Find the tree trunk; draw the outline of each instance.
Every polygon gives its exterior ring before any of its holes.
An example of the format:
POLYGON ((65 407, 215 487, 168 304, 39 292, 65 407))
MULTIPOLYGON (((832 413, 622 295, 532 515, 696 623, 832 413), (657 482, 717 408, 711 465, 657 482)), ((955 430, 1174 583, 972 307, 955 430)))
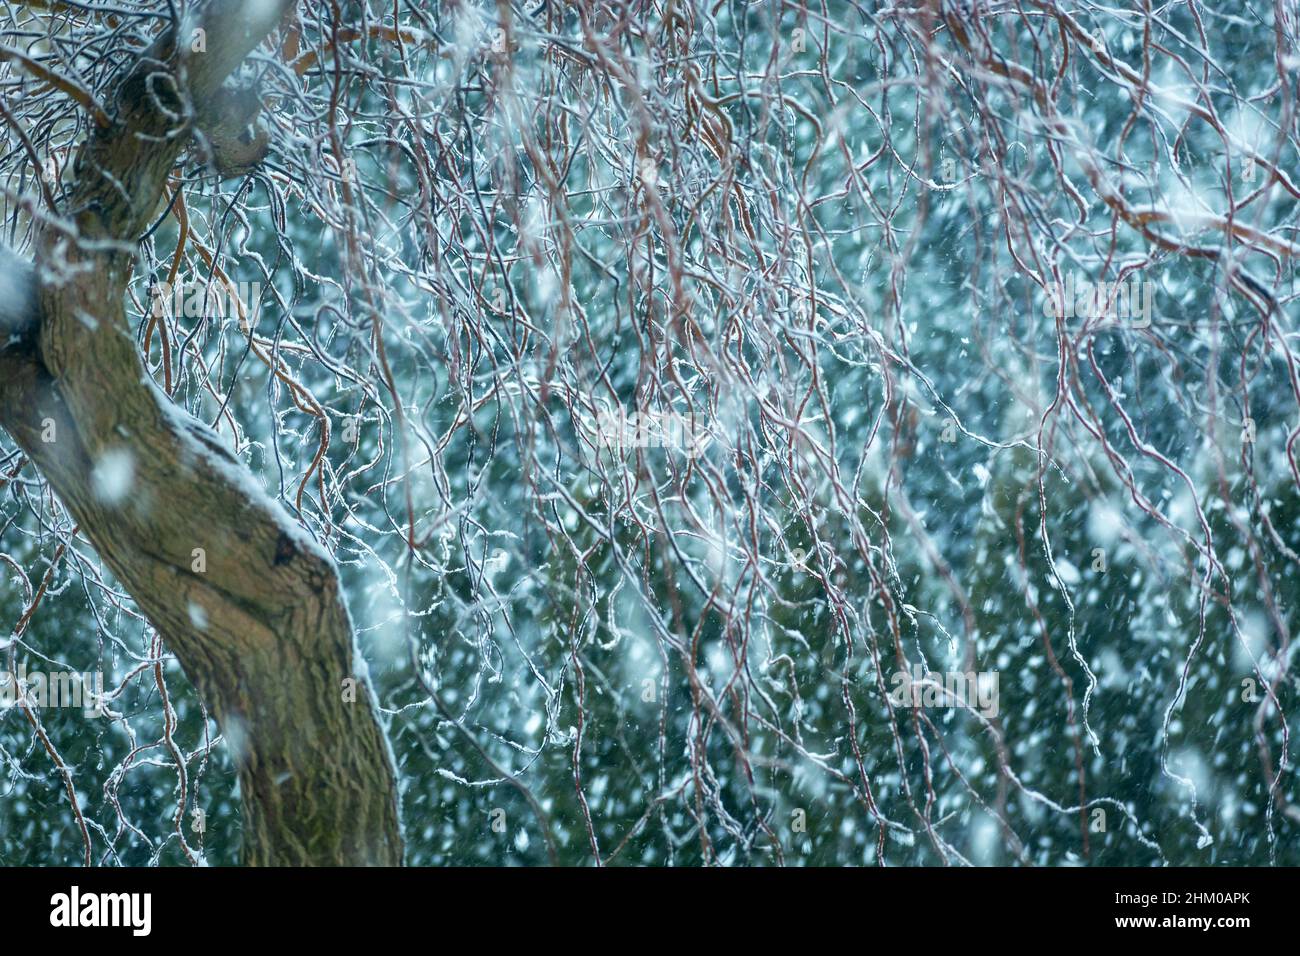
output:
POLYGON ((186 117, 201 116, 221 94, 221 83, 293 4, 216 0, 202 9, 208 52, 193 54, 167 30, 121 79, 107 118, 80 148, 64 219, 47 219, 38 233, 35 271, 11 262, 0 286, 8 289, 0 331, 0 422, 32 459, 105 562, 158 630, 215 716, 234 752, 241 786, 245 861, 254 864, 399 864, 401 853, 396 776, 369 685, 358 669, 352 628, 333 561, 262 488, 212 431, 175 406, 149 379, 130 332, 123 302, 137 244, 190 130, 186 117), (256 11, 273 10, 258 23, 256 11))

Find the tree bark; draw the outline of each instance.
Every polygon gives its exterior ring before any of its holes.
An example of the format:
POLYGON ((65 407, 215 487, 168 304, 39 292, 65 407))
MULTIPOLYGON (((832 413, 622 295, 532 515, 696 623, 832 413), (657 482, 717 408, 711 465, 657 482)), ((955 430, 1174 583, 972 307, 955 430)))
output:
POLYGON ((85 534, 173 651, 232 745, 241 783, 244 861, 253 864, 400 864, 402 855, 396 774, 369 684, 358 670, 353 631, 333 561, 262 488, 212 431, 173 404, 151 381, 133 341, 123 303, 139 240, 196 117, 222 93, 222 82, 293 4, 214 0, 201 9, 208 51, 190 54, 188 40, 167 29, 117 84, 107 122, 81 144, 62 219, 47 218, 37 236, 35 270, 18 263, 0 264, 0 289, 9 289, 0 322, 0 422, 34 462, 85 534), (129 494, 118 494, 117 482, 129 476, 129 494), (357 682, 355 696, 343 692, 348 678, 357 682))

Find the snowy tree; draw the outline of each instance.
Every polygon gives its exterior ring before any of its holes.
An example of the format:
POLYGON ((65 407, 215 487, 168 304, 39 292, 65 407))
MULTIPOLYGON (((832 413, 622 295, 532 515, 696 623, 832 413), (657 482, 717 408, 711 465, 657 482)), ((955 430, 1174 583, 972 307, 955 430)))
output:
POLYGON ((1291 636, 1300 560, 1300 366, 1295 355, 1297 13, 1287 6, 954 0, 883 5, 362 0, 18 0, 0 13, 0 202, 10 251, 0 266, 0 611, 8 621, 0 672, 103 672, 98 714, 0 697, 0 862, 201 863, 303 863, 836 864, 1297 863, 1291 636))

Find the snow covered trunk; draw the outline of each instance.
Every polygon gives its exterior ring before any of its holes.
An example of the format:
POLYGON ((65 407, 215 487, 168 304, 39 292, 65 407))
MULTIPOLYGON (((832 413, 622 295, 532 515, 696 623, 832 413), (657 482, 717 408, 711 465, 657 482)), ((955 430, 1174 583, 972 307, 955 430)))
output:
POLYGON ((0 421, 41 471, 102 557, 168 643, 221 726, 235 753, 242 792, 245 861, 254 864, 399 864, 402 856, 395 771, 368 683, 358 670, 352 627, 333 561, 260 486, 211 431, 176 407, 149 379, 131 335, 123 302, 138 238, 156 209, 172 165, 187 141, 189 118, 221 94, 221 83, 291 4, 218 0, 203 8, 208 50, 193 56, 166 31, 123 77, 109 111, 83 144, 61 220, 49 220, 37 240, 36 270, 4 264, 7 307, 0 344, 0 421))

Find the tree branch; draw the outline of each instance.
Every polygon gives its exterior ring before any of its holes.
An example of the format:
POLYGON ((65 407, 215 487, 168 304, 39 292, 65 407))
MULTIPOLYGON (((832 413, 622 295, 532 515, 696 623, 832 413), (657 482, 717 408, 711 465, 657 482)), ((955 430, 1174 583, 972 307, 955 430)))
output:
POLYGON ((36 238, 36 271, 0 261, 0 290, 13 305, 0 315, 0 422, 34 461, 94 546, 168 643, 222 727, 238 763, 243 800, 244 852, 247 862, 287 864, 395 864, 402 860, 395 773, 368 683, 358 671, 352 629, 333 561, 261 487, 212 431, 173 405, 148 377, 131 335, 123 302, 139 239, 203 104, 216 98, 225 79, 293 4, 212 0, 193 26, 206 31, 206 53, 189 53, 188 29, 166 29, 117 84, 107 125, 92 132, 77 152, 65 215, 77 225, 76 236, 47 227, 36 238))

